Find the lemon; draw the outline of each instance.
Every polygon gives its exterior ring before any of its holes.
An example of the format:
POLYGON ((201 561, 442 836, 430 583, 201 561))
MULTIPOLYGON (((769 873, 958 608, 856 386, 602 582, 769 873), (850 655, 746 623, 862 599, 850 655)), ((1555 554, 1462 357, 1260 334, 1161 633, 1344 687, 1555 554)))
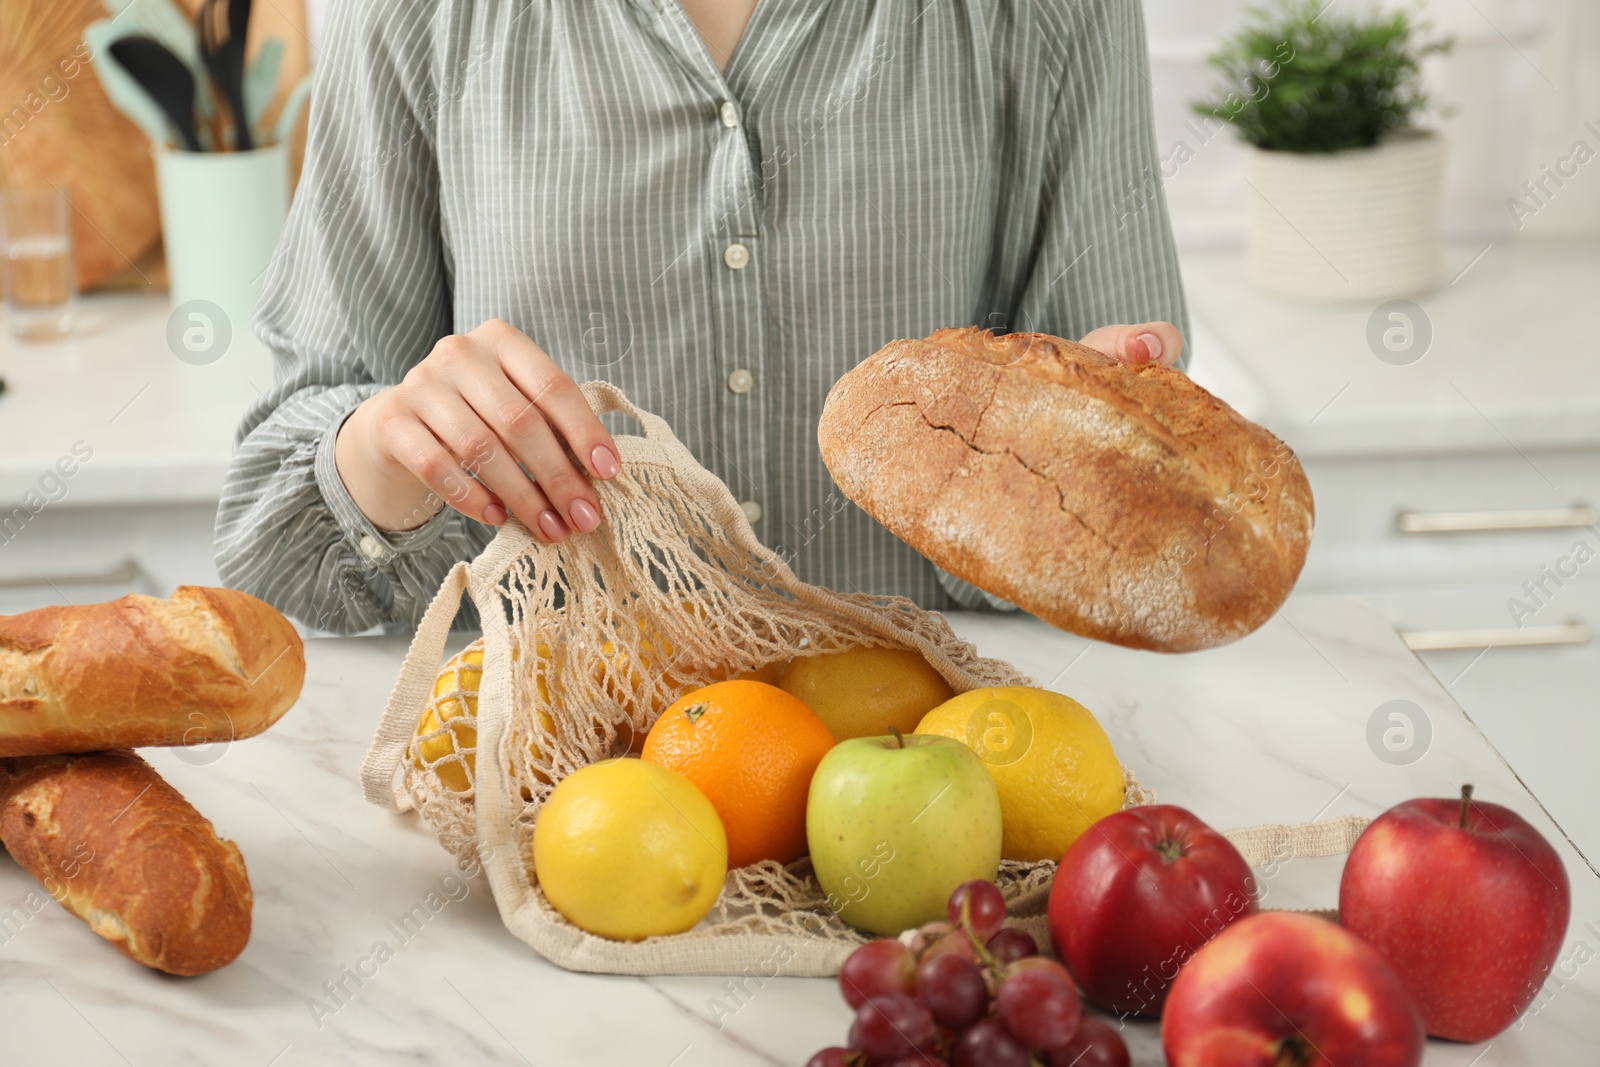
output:
MULTIPOLYGON (((775 686, 779 686, 787 665, 787 661, 774 661, 757 668, 734 675, 730 680, 756 681, 775 686)), ((714 673, 713 680, 723 680, 714 673)))
POLYGON ((795 658, 784 673, 778 686, 800 699, 818 715, 839 740, 888 734, 890 725, 904 733, 912 732, 929 711, 952 697, 952 690, 943 677, 916 651, 882 647, 859 647, 840 651, 819 653, 795 658))
POLYGON ((431 766, 441 785, 454 792, 467 792, 472 786, 476 740, 475 721, 478 691, 482 672, 482 645, 476 642, 449 660, 438 674, 433 690, 433 699, 418 721, 414 764, 419 770, 431 766))
POLYGON ((1052 691, 1020 686, 979 688, 957 696, 932 710, 915 729, 918 734, 937 734, 963 741, 983 759, 995 782, 1000 800, 1003 830, 1002 857, 1026 861, 1059 860, 1071 844, 1094 822, 1123 808, 1125 799, 1124 772, 1105 732, 1091 713, 1076 701, 1052 691))
MULTIPOLYGON (((482 674, 483 645, 479 639, 445 662, 436 679, 430 702, 420 717, 417 725, 414 764, 419 770, 431 767, 441 785, 453 792, 466 792, 472 789, 475 771, 476 723, 478 695, 482 674)), ((548 693, 542 672, 535 678, 541 698, 548 704, 548 693)), ((541 710, 539 719, 547 731, 554 732, 554 722, 548 714, 541 710)), ((529 751, 536 759, 540 751, 531 737, 525 742, 529 751)), ((549 649, 542 643, 537 646, 538 656, 548 658, 549 649)), ((545 776, 535 772, 540 781, 546 780, 545 776)))
POLYGON ((629 941, 682 932, 694 926, 709 910, 719 895, 728 866, 725 831, 710 801, 688 779, 664 767, 629 757, 584 766, 557 784, 539 814, 533 837, 533 862, 538 883, 552 906, 574 925, 600 937, 629 941))

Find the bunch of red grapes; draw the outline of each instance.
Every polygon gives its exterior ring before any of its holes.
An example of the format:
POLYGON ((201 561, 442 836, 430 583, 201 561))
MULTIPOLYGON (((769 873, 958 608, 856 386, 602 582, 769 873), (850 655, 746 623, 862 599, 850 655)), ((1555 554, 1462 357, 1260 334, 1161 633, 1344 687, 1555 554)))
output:
POLYGON ((838 979, 844 999, 856 1012, 846 1047, 827 1047, 812 1057, 809 1067, 1129 1067, 1128 1050, 1114 1029, 1098 1020, 1084 1018, 1078 990, 1065 966, 1039 954, 1035 940, 1023 930, 1004 927, 1006 904, 996 884, 981 880, 964 883, 952 893, 946 910, 950 920, 927 923, 909 941, 878 939, 859 947, 844 963, 838 979))

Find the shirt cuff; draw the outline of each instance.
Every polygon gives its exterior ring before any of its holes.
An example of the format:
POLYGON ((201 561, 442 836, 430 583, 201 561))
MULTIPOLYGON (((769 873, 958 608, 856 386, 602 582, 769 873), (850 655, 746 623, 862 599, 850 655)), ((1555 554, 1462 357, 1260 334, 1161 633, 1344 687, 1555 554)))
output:
POLYGON ((421 526, 406 531, 383 531, 376 527, 354 502, 337 469, 335 447, 339 430, 351 412, 347 412, 328 427, 319 442, 314 464, 315 477, 321 495, 352 548, 361 558, 377 566, 387 565, 400 555, 420 550, 435 541, 448 524, 450 507, 443 507, 421 526))

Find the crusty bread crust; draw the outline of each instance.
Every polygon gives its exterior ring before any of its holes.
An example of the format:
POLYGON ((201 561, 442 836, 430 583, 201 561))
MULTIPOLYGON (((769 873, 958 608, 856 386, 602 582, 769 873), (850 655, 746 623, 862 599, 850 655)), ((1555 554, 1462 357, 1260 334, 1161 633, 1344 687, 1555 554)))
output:
POLYGON ((236 959, 250 938, 253 897, 244 861, 235 844, 218 838, 210 824, 146 762, 128 750, 80 756, 50 756, 0 760, 0 838, 9 854, 62 904, 125 955, 143 965, 177 975, 196 975, 214 970, 236 959))
POLYGON ((232 589, 183 586, 168 600, 135 594, 102 604, 57 606, 0 618, 0 757, 226 741, 258 734, 276 721, 298 698, 305 669, 303 643, 289 621, 264 601, 232 589))
POLYGON ((1224 644, 1253 631, 1280 607, 1298 577, 1309 545, 1314 516, 1311 490, 1296 456, 1284 443, 1172 368, 1127 365, 1070 341, 1035 332, 995 336, 976 327, 939 330, 924 340, 894 340, 841 378, 830 392, 817 432, 822 457, 843 493, 938 566, 1069 631, 1132 647, 1179 653, 1224 644))

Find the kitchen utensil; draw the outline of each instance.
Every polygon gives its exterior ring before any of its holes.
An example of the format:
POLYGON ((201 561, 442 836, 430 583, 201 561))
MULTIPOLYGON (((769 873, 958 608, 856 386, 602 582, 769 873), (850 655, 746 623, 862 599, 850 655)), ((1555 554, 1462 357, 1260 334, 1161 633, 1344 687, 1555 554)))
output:
POLYGON ((240 150, 247 150, 252 147, 253 139, 243 89, 243 80, 246 68, 246 51, 252 0, 228 0, 228 39, 226 47, 231 59, 231 68, 236 89, 231 92, 237 129, 236 147, 240 150))
POLYGON ((286 97, 273 128, 272 136, 275 143, 281 143, 287 140, 292 134, 302 109, 308 101, 313 85, 312 73, 307 72, 293 88, 286 97))
POLYGON ((207 71, 201 56, 200 45, 187 5, 176 0, 103 0, 105 9, 113 16, 106 21, 112 28, 103 44, 108 46, 111 39, 132 35, 150 36, 161 42, 187 65, 196 84, 195 109, 197 130, 203 151, 220 149, 209 135, 209 126, 217 110, 207 71))
POLYGON ((247 120, 253 134, 258 134, 261 121, 277 92, 279 75, 285 50, 284 40, 278 36, 270 36, 263 40, 254 57, 245 68, 242 88, 247 120))
POLYGON ((115 40, 110 47, 111 55, 151 96, 177 128, 187 149, 193 152, 201 151, 195 119, 195 82, 190 70, 176 54, 154 38, 141 35, 132 35, 115 40))
POLYGON ((191 65, 192 69, 200 66, 198 41, 186 7, 171 0, 105 0, 104 6, 112 17, 109 21, 119 26, 131 26, 129 33, 154 37, 191 65))
POLYGON ((84 42, 98 59, 94 64, 95 71, 111 103, 138 126, 153 144, 165 143, 171 137, 169 121, 164 111, 121 63, 111 58, 110 46, 118 38, 129 35, 125 28, 109 20, 99 20, 84 30, 84 42))
MULTIPOLYGON (((159 235, 154 173, 145 132, 116 109, 96 69, 101 52, 85 39, 86 28, 107 14, 100 0, 0 0, 0 118, 0 184, 24 187, 51 185, 72 191, 73 254, 79 291, 85 291, 140 260, 159 235)), ((146 118, 163 137, 168 127, 158 108, 146 101, 146 118)), ((130 79, 129 93, 144 95, 130 79)))
POLYGON ((197 12, 195 19, 201 45, 201 53, 213 80, 229 104, 234 116, 235 132, 234 147, 242 152, 254 148, 243 90, 246 35, 251 7, 250 0, 227 0, 224 9, 222 0, 204 0, 197 12))

